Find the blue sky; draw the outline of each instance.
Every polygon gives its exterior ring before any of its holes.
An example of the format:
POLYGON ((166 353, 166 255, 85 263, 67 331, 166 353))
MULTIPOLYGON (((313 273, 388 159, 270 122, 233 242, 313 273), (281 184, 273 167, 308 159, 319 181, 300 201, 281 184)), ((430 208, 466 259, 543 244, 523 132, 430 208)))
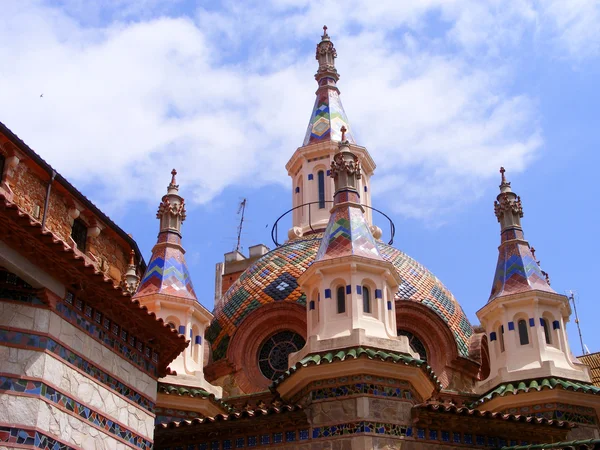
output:
MULTIPOLYGON (((491 207, 499 186, 498 168, 502 165, 524 205, 524 230, 557 292, 576 291, 584 341, 592 351, 600 351, 600 335, 594 325, 600 312, 595 285, 598 279, 598 129, 600 30, 600 4, 594 0, 494 0, 346 1, 270 0, 245 2, 129 0, 98 1, 86 0, 0 0, 3 14, 0 20, 0 119, 138 240, 148 260, 159 227, 154 213, 175 166, 189 213, 183 229, 188 262, 201 303, 212 309, 215 263, 235 247, 238 202, 248 197, 247 217, 242 238, 243 247, 270 242, 270 226, 291 204, 291 191, 284 165, 303 139, 314 98, 314 47, 325 23, 337 48, 342 100, 358 143, 367 147, 378 165, 372 184, 373 205, 391 215, 396 225, 395 245, 433 271, 455 295, 474 324, 476 311, 487 301, 496 262, 500 231, 491 207)), ((572 319, 568 330, 574 354, 582 353, 572 319)))

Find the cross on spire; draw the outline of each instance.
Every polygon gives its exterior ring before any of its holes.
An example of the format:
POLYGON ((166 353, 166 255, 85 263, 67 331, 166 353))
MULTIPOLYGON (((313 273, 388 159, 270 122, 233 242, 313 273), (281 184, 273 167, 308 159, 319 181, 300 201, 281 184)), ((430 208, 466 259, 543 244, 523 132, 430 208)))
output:
POLYGON ((176 178, 175 178, 177 173, 176 169, 173 169, 171 172, 172 177, 171 184, 174 185, 176 184, 176 178))
POLYGON ((325 24, 323 27, 323 35, 322 37, 324 38, 328 36, 327 34, 327 30, 328 28, 325 24))
POLYGON ((502 183, 506 183, 505 172, 505 171, 504 167, 501 167, 499 171, 501 174, 501 181, 502 183))
POLYGON ((341 141, 342 143, 345 142, 345 134, 347 130, 345 126, 342 126, 340 130, 341 132, 341 141))

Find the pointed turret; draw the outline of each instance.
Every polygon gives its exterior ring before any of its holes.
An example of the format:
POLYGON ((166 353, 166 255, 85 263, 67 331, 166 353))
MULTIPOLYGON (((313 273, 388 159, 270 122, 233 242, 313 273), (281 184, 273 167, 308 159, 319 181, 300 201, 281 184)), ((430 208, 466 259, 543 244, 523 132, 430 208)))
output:
POLYGON ((163 294, 197 300, 184 256, 185 252, 181 244, 181 226, 186 217, 186 213, 184 200, 178 193, 179 187, 176 183, 176 170, 173 168, 171 181, 167 189, 167 194, 163 196, 156 215, 160 222, 160 229, 157 242, 152 251, 152 256, 135 298, 155 294, 163 294))
POLYGON ((316 48, 316 56, 319 66, 315 78, 319 86, 316 92, 316 99, 303 145, 307 145, 328 140, 341 141, 341 129, 343 125, 347 130, 346 137, 350 143, 355 144, 354 139, 350 130, 349 123, 339 97, 340 92, 336 85, 339 79, 339 75, 335 66, 336 50, 327 33, 327 27, 323 26, 324 32, 316 48))
MULTIPOLYGON (((177 375, 169 375, 160 381, 164 383, 189 386, 221 396, 221 388, 213 386, 206 381, 203 374, 204 344, 205 329, 213 318, 212 314, 198 301, 184 257, 185 251, 181 244, 181 226, 186 217, 185 201, 179 194, 179 186, 176 182, 177 171, 173 169, 171 173, 172 177, 167 189, 167 193, 163 196, 156 215, 160 222, 160 226, 157 241, 152 250, 152 256, 137 292, 133 297, 163 320, 171 327, 189 339, 189 347, 171 363, 169 369, 177 375)), ((207 402, 197 402, 190 410, 206 415, 210 408, 207 402)), ((171 407, 169 395, 159 395, 157 407, 171 407)), ((134 285, 135 279, 130 275, 126 280, 128 285, 134 285)))
POLYGON ((504 167, 500 169, 501 176, 500 193, 494 203, 494 209, 497 219, 501 226, 501 243, 499 249, 499 256, 491 293, 489 299, 491 301, 499 297, 518 293, 530 290, 539 290, 549 292, 555 292, 550 286, 547 280, 547 275, 541 270, 529 244, 524 238, 521 222, 523 215, 523 210, 520 197, 511 190, 511 183, 506 180, 504 167))
POLYGON ((501 226, 501 239, 497 266, 491 293, 488 302, 476 313, 489 338, 490 372, 488 378, 480 382, 477 388, 480 393, 485 393, 501 384, 547 377, 560 377, 588 382, 589 378, 585 367, 572 359, 565 328, 571 312, 568 300, 564 295, 557 294, 550 286, 545 274, 540 268, 533 249, 524 238, 521 222, 523 209, 520 197, 512 191, 511 184, 506 180, 504 168, 501 168, 500 193, 494 203, 495 214, 501 226))
POLYGON ((364 209, 361 205, 358 183, 361 178, 361 167, 358 157, 350 151, 349 143, 346 139, 346 128, 341 127, 342 141, 339 145, 339 150, 334 156, 331 166, 330 173, 334 181, 335 190, 334 201, 328 225, 321 242, 315 261, 354 255, 383 260, 380 254, 372 233, 364 216, 364 209))

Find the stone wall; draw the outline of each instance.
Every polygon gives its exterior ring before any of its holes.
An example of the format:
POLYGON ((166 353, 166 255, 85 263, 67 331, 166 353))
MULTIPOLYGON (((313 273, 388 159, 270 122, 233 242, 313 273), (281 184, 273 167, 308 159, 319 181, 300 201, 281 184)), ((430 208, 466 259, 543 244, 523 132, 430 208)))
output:
MULTIPOLYGON (((84 332, 43 306, 32 306, 3 301, 0 305, 0 428, 24 429, 24 433, 38 433, 74 448, 112 449, 139 448, 151 448, 154 431, 154 404, 156 400, 156 380, 84 332)), ((0 429, 0 449, 2 444, 4 429, 0 429)))

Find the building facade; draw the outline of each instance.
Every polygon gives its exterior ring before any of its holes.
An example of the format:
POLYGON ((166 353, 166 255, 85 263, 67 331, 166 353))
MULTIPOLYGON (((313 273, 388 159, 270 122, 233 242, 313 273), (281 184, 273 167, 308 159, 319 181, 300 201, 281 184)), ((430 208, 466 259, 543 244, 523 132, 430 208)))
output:
POLYGON ((147 266, 134 241, 5 126, 0 131, 0 448, 225 450, 252 447, 280 449, 509 448, 600 448, 600 387, 593 384, 593 355, 578 360, 572 355, 565 330, 571 314, 568 299, 553 290, 525 236, 522 225, 523 205, 501 168, 500 191, 493 207, 502 232, 490 297, 477 313, 480 325, 472 325, 452 293, 424 266, 384 241, 371 205, 370 188, 376 166, 367 149, 357 142, 341 102, 334 46, 325 28, 315 53, 318 62, 316 98, 303 144, 293 154, 285 167, 292 182, 292 225, 284 241, 271 250, 262 244, 251 247, 249 257, 232 251, 216 266, 215 305, 211 313, 199 303, 185 259, 184 240, 185 204, 174 171, 157 211, 158 237, 147 266))

